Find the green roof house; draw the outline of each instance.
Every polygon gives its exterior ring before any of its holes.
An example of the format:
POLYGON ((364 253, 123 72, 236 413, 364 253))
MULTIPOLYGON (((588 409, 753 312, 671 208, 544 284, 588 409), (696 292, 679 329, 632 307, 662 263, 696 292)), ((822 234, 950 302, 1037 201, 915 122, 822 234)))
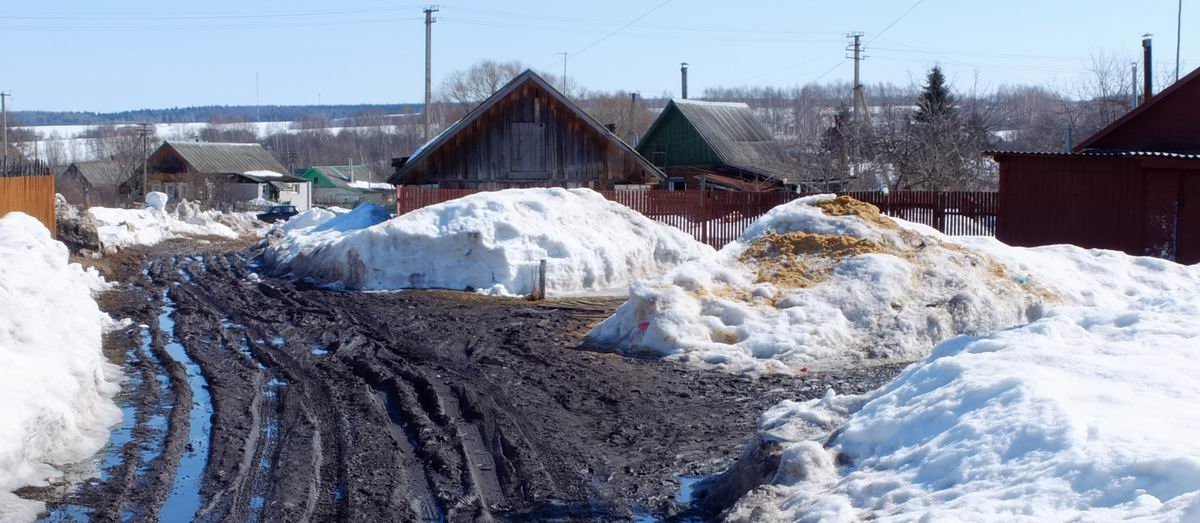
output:
POLYGON ((393 195, 394 186, 389 183, 371 181, 371 173, 367 165, 334 165, 330 166, 311 166, 298 176, 310 181, 312 185, 314 202, 319 205, 353 206, 364 201, 385 205, 393 195))

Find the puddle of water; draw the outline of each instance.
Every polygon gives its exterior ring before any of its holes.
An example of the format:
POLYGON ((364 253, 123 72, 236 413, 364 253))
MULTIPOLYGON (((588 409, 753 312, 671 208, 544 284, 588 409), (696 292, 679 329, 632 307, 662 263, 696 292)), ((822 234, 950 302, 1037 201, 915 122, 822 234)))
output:
POLYGON ((323 357, 328 355, 329 351, 325 347, 320 344, 313 344, 310 349, 311 354, 318 357, 323 357))
POLYGON ((159 515, 161 519, 181 521, 193 519, 201 504, 200 490, 203 472, 207 465, 213 408, 208 385, 199 365, 192 360, 175 336, 175 323, 172 317, 175 310, 168 293, 164 290, 163 295, 164 305, 158 319, 160 329, 165 339, 164 349, 171 357, 184 366, 193 396, 189 417, 189 443, 182 454, 172 487, 159 515))
POLYGON ((676 502, 682 504, 692 504, 695 500, 696 488, 698 484, 709 478, 706 476, 687 476, 679 475, 680 488, 675 499, 676 502))
POLYGON ((144 475, 148 470, 149 464, 161 455, 163 441, 168 430, 168 420, 165 408, 165 402, 171 397, 170 380, 166 373, 166 368, 152 350, 152 340, 148 326, 142 326, 141 337, 142 354, 151 362, 157 371, 155 377, 160 396, 164 399, 164 403, 156 406, 154 412, 147 417, 145 424, 152 432, 151 438, 144 442, 139 453, 140 462, 138 469, 138 476, 144 475))
POLYGON ((68 522, 87 522, 92 520, 91 516, 93 509, 76 505, 61 505, 54 508, 52 512, 45 516, 37 519, 40 522, 63 523, 68 522))
POLYGON ((277 335, 270 340, 270 344, 277 347, 284 345, 286 342, 285 337, 277 335))

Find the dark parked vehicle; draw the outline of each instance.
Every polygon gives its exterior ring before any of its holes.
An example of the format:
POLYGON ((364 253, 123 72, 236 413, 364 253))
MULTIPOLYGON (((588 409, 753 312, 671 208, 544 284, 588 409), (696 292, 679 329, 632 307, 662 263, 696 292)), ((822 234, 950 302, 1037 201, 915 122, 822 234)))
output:
POLYGON ((257 219, 265 222, 272 223, 279 221, 285 221, 298 214, 298 212, 294 206, 287 205, 289 206, 275 206, 270 208, 265 212, 257 215, 257 219))

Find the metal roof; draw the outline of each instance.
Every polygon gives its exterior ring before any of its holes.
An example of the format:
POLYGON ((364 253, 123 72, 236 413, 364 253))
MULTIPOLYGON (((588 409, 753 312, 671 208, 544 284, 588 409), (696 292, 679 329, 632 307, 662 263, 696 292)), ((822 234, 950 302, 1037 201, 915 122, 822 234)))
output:
POLYGON ((332 181, 339 179, 348 182, 354 180, 365 181, 369 181, 371 177, 371 172, 366 165, 358 164, 360 165, 341 165, 311 166, 311 169, 316 170, 332 181))
POLYGON ((311 169, 316 171, 326 178, 337 188, 351 191, 370 192, 379 192, 387 190, 391 191, 391 185, 386 189, 381 188, 357 187, 351 185, 352 181, 357 183, 370 182, 371 178, 371 172, 367 165, 344 165, 336 165, 334 166, 312 166, 311 169))
POLYGON ((663 174, 659 169, 644 158, 637 151, 614 134, 585 111, 572 102, 532 70, 526 70, 508 83, 457 121, 442 131, 428 142, 418 147, 399 170, 387 181, 394 184, 398 183, 419 162, 472 122, 477 119, 498 102, 511 94, 526 82, 534 82, 559 103, 571 110, 580 120, 627 153, 633 155, 646 171, 661 178, 663 174))
POLYGON ((192 172, 200 174, 241 174, 253 171, 269 171, 283 174, 289 171, 277 161, 260 144, 228 143, 184 142, 167 141, 161 146, 171 148, 188 164, 192 172))
POLYGON ((73 162, 66 170, 73 168, 94 188, 113 188, 117 187, 132 175, 128 172, 122 172, 119 162, 112 160, 98 160, 94 161, 73 162))
POLYGON ((1049 157, 1117 157, 1140 158, 1164 158, 1194 160, 1200 159, 1200 153, 1182 153, 1157 151, 1091 150, 1072 153, 1054 152, 1006 151, 998 150, 996 151, 984 151, 983 154, 995 157, 1000 156, 1026 156, 1049 157))
POLYGON ((278 173, 272 173, 278 175, 267 175, 261 170, 257 171, 250 171, 243 173, 237 173, 235 176, 249 180, 256 183, 269 183, 273 184, 282 183, 307 183, 308 180, 295 176, 278 173))
POLYGON ((672 99, 643 136, 649 137, 657 126, 667 117, 672 108, 680 112, 697 131, 705 142, 726 165, 769 178, 787 181, 795 177, 787 165, 786 156, 782 146, 765 126, 755 117, 751 108, 746 103, 726 102, 712 102, 684 99, 672 99))

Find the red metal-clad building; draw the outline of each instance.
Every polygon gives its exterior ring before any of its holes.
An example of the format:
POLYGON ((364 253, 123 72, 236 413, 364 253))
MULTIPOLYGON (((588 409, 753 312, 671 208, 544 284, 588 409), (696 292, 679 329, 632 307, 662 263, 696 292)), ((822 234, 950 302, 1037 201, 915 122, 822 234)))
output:
POLYGON ((1011 245, 1032 246, 1064 243, 1171 259, 1186 264, 1200 263, 1200 68, 1081 143, 1070 153, 989 152, 1000 165, 999 208, 996 231, 997 238, 1011 245))

